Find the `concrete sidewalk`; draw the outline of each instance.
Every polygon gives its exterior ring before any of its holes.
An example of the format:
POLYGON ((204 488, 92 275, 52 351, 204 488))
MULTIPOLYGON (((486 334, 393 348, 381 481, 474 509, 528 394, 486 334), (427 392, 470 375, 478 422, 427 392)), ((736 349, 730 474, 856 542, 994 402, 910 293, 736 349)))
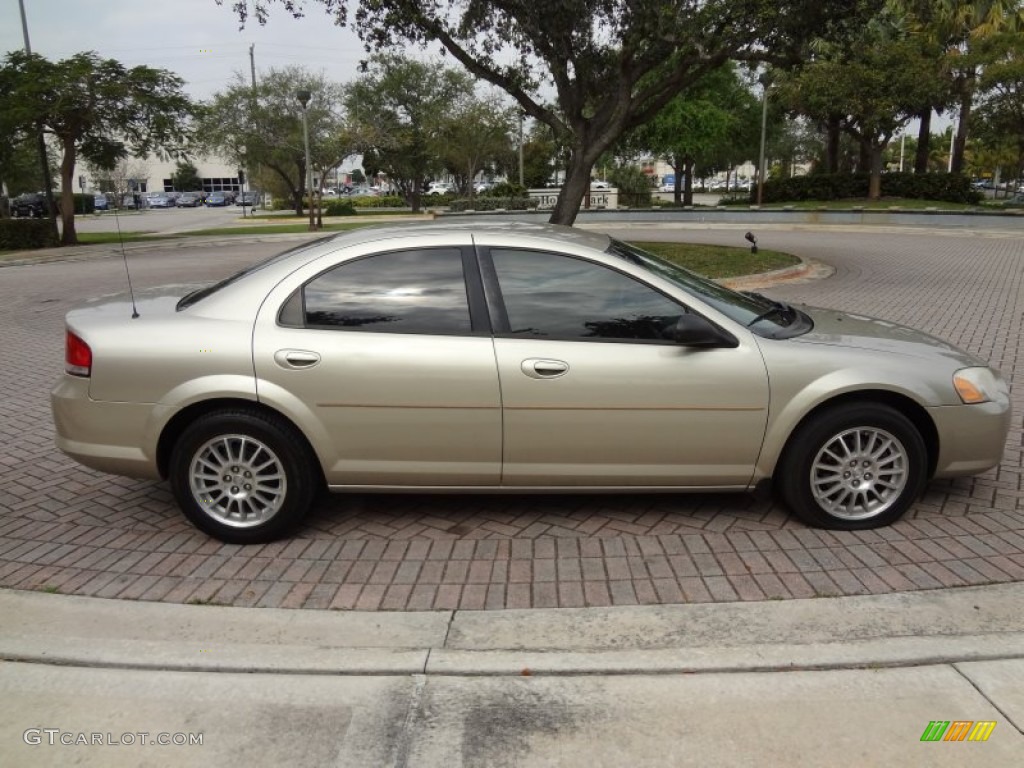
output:
POLYGON ((86 765, 619 766, 1021 765, 1024 747, 1024 584, 862 597, 633 608, 483 612, 355 613, 171 605, 4 591, 0 597, 0 765, 86 765), (921 742, 931 721, 995 721, 987 742, 921 742), (202 744, 152 744, 152 740, 187 741, 201 733, 202 744))

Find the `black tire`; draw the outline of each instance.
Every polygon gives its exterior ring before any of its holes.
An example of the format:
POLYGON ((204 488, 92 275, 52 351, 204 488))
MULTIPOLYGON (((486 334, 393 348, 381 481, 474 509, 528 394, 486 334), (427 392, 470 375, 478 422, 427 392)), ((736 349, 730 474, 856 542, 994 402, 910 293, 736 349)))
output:
POLYGON ((306 443, 290 424, 271 414, 249 409, 233 409, 205 414, 186 428, 174 446, 169 463, 169 479, 174 496, 184 515, 198 528, 224 542, 238 544, 265 543, 279 538, 300 523, 307 513, 322 483, 315 459, 306 443))
POLYGON ((791 436, 776 471, 775 480, 782 497, 794 514, 808 524, 826 529, 855 530, 886 526, 899 519, 920 496, 927 480, 927 448, 921 435, 912 422, 898 411, 886 405, 861 402, 839 405, 812 416, 791 436))

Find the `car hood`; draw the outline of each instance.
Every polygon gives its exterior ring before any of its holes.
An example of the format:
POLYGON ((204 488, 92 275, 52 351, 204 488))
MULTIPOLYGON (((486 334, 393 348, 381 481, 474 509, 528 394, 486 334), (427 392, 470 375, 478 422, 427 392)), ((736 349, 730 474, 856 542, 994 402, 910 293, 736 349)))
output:
POLYGON ((790 341, 803 344, 815 344, 862 349, 897 355, 912 356, 930 360, 945 359, 955 367, 984 366, 984 362, 972 355, 938 338, 912 328, 888 321, 861 315, 814 307, 801 306, 802 310, 812 318, 814 325, 813 330, 790 341))

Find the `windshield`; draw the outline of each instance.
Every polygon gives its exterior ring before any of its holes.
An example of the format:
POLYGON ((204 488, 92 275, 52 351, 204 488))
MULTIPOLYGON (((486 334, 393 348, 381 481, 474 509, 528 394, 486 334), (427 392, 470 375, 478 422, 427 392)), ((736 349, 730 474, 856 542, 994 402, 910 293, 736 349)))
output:
POLYGON ((612 238, 607 252, 639 266, 679 286, 702 300, 731 319, 760 335, 772 338, 788 337, 809 331, 812 326, 809 316, 788 305, 778 302, 756 293, 734 291, 711 280, 696 274, 672 262, 631 245, 612 238))
POLYGON ((294 247, 248 267, 216 283, 188 294, 177 303, 176 310, 180 311, 189 307, 241 279, 246 276, 273 264, 300 251, 317 245, 333 238, 334 234, 294 247))

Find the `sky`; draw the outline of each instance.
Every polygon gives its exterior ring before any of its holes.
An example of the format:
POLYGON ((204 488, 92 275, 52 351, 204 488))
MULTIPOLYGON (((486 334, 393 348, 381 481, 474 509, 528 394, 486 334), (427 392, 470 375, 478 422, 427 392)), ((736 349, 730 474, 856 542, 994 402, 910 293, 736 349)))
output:
MULTIPOLYGON (((279 5, 272 8, 269 23, 263 28, 251 17, 243 31, 230 8, 232 0, 219 7, 214 0, 24 0, 32 51, 55 61, 88 49, 131 66, 144 65, 169 70, 186 80, 185 91, 194 98, 205 99, 230 84, 236 71, 250 77, 249 46, 254 43, 257 78, 261 70, 297 65, 322 72, 331 80, 344 83, 356 77, 358 62, 366 56, 362 45, 352 30, 337 27, 319 4, 307 0, 306 17, 296 20, 279 5)), ((0 53, 24 48, 18 0, 0 0, 0 53)))

